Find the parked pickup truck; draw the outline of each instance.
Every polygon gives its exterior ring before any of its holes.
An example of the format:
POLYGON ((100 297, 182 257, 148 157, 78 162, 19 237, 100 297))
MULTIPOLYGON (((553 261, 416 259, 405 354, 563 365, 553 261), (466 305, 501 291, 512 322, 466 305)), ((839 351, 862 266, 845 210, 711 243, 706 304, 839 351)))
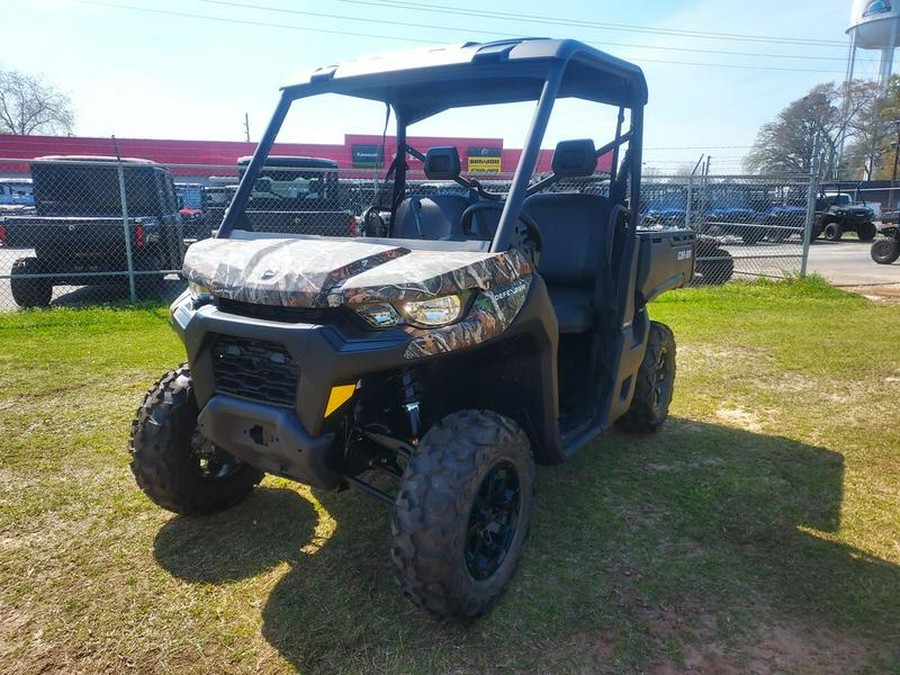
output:
POLYGON ((148 160, 85 156, 49 156, 36 159, 31 164, 35 202, 34 215, 8 216, 0 219, 7 247, 33 249, 34 254, 15 260, 11 272, 11 290, 16 303, 23 307, 46 306, 51 302, 53 285, 83 285, 87 283, 124 283, 127 279, 129 250, 139 290, 147 294, 157 291, 165 270, 181 270, 184 252, 182 225, 171 175, 165 167, 148 160), (120 166, 123 172, 128 218, 123 217, 119 175, 120 166))

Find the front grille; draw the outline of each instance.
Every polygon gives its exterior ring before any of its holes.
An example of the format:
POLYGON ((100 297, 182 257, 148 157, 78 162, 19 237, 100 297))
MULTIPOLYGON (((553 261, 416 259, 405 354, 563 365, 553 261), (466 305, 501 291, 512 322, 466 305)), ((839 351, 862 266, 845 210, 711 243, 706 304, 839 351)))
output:
POLYGON ((278 306, 250 303, 223 298, 216 298, 216 304, 219 310, 227 313, 259 319, 289 323, 305 323, 318 325, 335 322, 338 310, 334 308, 315 308, 278 306))
POLYGON ((294 408, 299 376, 299 368, 285 348, 278 344, 229 336, 219 336, 215 341, 212 352, 216 392, 284 407, 294 408))

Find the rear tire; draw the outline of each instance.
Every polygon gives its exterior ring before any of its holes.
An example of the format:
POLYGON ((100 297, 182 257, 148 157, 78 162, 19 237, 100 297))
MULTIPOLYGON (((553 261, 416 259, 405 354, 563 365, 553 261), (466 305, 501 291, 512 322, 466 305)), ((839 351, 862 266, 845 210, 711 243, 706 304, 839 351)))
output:
POLYGON ((50 305, 52 299, 53 287, 51 279, 47 278, 21 278, 21 275, 41 274, 37 258, 31 257, 17 259, 11 268, 10 279, 11 293, 16 304, 23 308, 46 307, 50 305))
POLYGON ((860 242, 870 242, 876 237, 877 229, 874 223, 868 222, 859 225, 857 231, 857 236, 860 242))
POLYGON ((674 336, 670 328, 664 324, 653 321, 651 325, 647 348, 644 358, 638 371, 634 394, 630 408, 616 423, 621 430, 632 433, 648 433, 658 431, 668 416, 668 409, 673 395, 676 370, 676 346, 674 336))
POLYGON ((890 264, 896 261, 900 256, 900 239, 892 238, 883 238, 876 241, 872 244, 870 253, 872 258, 876 263, 883 264, 890 264))
POLYGON ((179 514, 196 515, 212 513, 230 507, 244 499, 261 480, 264 473, 238 460, 203 437, 197 425, 198 410, 188 368, 183 366, 168 373, 148 391, 132 425, 130 448, 132 459, 131 468, 139 486, 149 498, 162 507, 179 514))
POLYGON ((838 222, 830 222, 824 226, 823 235, 826 240, 835 242, 841 240, 843 233, 843 228, 838 222))
POLYGON ((403 592, 412 602, 438 617, 465 620, 482 616, 495 603, 511 578, 520 558, 531 520, 535 478, 534 463, 527 435, 511 420, 491 411, 465 410, 448 415, 426 433, 404 472, 396 499, 391 526, 391 554, 403 592))

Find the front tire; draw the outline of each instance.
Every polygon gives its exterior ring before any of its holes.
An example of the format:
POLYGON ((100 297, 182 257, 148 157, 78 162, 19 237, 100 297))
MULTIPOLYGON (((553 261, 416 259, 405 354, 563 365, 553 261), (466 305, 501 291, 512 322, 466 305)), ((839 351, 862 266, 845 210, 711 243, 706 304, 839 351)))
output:
POLYGON ((676 346, 673 333, 669 327, 654 320, 651 324, 647 348, 645 355, 638 372, 634 395, 629 409, 616 423, 621 430, 632 433, 648 433, 658 431, 668 416, 668 409, 673 395, 676 370, 676 346))
POLYGON ((198 409, 188 368, 183 366, 168 373, 148 391, 132 425, 130 448, 132 459, 131 468, 139 486, 150 499, 160 506, 176 513, 186 515, 208 514, 225 509, 244 499, 263 477, 263 472, 238 460, 203 437, 197 425, 198 409))
POLYGON ((41 274, 38 259, 33 257, 19 258, 13 263, 10 274, 11 293, 16 304, 23 308, 46 307, 51 304, 53 289, 52 281, 48 278, 22 278, 23 275, 41 274))
POLYGON ((437 617, 465 620, 482 616, 495 603, 514 573, 524 545, 531 519, 535 478, 534 463, 527 436, 514 421, 490 411, 465 410, 448 415, 426 433, 404 472, 396 499, 391 526, 391 554, 404 595, 437 617))
POLYGON ((872 245, 870 252, 872 258, 876 263, 883 264, 890 264, 896 261, 900 255, 900 239, 891 237, 877 240, 872 245))

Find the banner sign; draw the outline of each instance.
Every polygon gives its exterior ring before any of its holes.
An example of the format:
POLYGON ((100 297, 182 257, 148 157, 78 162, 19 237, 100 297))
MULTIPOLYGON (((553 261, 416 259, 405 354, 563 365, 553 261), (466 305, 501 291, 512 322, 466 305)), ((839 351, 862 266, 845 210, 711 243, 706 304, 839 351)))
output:
POLYGON ((501 148, 478 146, 478 147, 468 147, 468 154, 467 171, 474 173, 501 173, 501 148))
POLYGON ((384 157, 383 146, 370 144, 352 144, 351 151, 352 166, 355 168, 381 168, 384 164, 384 157))

